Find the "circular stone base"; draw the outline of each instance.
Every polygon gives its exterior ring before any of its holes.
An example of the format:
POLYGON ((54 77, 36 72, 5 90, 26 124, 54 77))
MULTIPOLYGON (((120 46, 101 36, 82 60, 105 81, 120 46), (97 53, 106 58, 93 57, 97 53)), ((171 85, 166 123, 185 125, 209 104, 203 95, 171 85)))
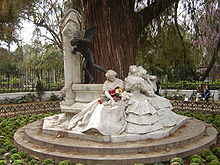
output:
POLYGON ((55 116, 51 116, 44 118, 43 127, 43 133, 45 133, 55 135, 61 134, 66 136, 67 137, 75 138, 79 139, 95 141, 100 142, 109 142, 114 143, 132 141, 137 141, 149 139, 160 139, 168 136, 173 133, 181 126, 186 122, 187 118, 187 117, 179 115, 178 114, 178 119, 179 119, 175 126, 171 127, 167 127, 156 131, 144 134, 133 134, 125 133, 125 132, 119 135, 103 135, 98 132, 94 130, 90 130, 84 133, 79 132, 75 132, 71 130, 66 130, 62 128, 57 126, 57 122, 59 117, 59 115, 53 115, 55 116))
POLYGON ((49 158, 53 159, 57 162, 63 160, 69 160, 73 163, 82 163, 88 165, 92 165, 97 164, 102 165, 133 165, 136 163, 151 163, 168 161, 174 157, 186 157, 199 152, 209 147, 214 144, 216 144, 217 132, 214 128, 196 119, 189 118, 179 129, 166 138, 158 139, 151 139, 139 141, 114 143, 108 142, 97 142, 88 140, 78 139, 74 137, 67 136, 68 133, 57 132, 56 134, 51 134, 43 133, 42 129, 43 121, 41 120, 27 125, 17 130, 14 136, 15 145, 20 149, 34 155, 38 156, 43 159, 49 158))

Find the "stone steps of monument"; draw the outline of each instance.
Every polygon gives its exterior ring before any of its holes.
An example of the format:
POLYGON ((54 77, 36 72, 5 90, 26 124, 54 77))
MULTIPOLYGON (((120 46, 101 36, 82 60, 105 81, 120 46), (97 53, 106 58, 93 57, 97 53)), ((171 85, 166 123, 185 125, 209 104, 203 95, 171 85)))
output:
POLYGON ((182 127, 170 136, 166 138, 154 140, 151 139, 147 140, 134 142, 112 143, 107 143, 91 141, 71 138, 72 137, 60 137, 59 138, 60 134, 56 135, 46 134, 42 133, 42 126, 41 121, 38 121, 25 126, 25 133, 27 138, 34 143, 39 145, 46 146, 49 148, 75 152, 80 152, 94 154, 109 154, 132 153, 148 152, 152 152, 160 150, 163 150, 167 148, 173 148, 185 145, 196 141, 200 139, 205 134, 206 126, 204 123, 198 120, 188 120, 182 127))
MULTIPOLYGON (((206 128, 206 133, 201 138, 194 142, 183 145, 178 146, 178 147, 162 149, 158 149, 158 151, 150 152, 143 152, 130 154, 126 153, 116 154, 93 154, 78 152, 72 152, 64 150, 53 148, 49 148, 45 145, 39 145, 34 143, 26 136, 24 127, 18 130, 15 134, 14 138, 15 144, 18 148, 22 150, 37 156, 43 159, 49 158, 53 159, 57 162, 64 160, 69 160, 73 163, 82 163, 88 165, 92 165, 97 164, 102 165, 132 165, 136 163, 151 163, 167 161, 174 157, 186 157, 191 155, 195 153, 201 152, 203 149, 207 148, 211 145, 216 143, 216 137, 217 133, 215 129, 211 127, 206 128)), ((120 148, 120 142, 117 147, 120 148)))

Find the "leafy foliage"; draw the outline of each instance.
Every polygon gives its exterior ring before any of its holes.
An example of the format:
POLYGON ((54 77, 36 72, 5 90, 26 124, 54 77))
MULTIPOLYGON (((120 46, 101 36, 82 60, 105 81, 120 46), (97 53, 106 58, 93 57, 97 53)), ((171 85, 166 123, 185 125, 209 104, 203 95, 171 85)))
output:
POLYGON ((0 41, 5 41, 6 43, 10 43, 13 41, 17 41, 17 35, 15 30, 20 27, 19 24, 22 18, 24 18, 25 15, 29 14, 29 10, 30 12, 33 8, 34 3, 35 5, 35 0, 15 0, 11 1, 7 0, 1 0, 0 3, 0 41))
POLYGON ((50 165, 54 164, 54 161, 51 159, 45 159, 42 164, 45 165, 50 165))
POLYGON ((202 85, 206 85, 206 84, 210 86, 210 89, 214 89, 216 90, 220 89, 220 79, 217 79, 214 81, 205 82, 201 81, 186 81, 170 82, 165 82, 161 84, 161 87, 164 89, 180 89, 191 90, 195 90, 198 86, 202 84, 202 85))
POLYGON ((171 159, 170 162, 171 164, 177 162, 180 164, 178 165, 184 165, 184 162, 182 158, 178 157, 171 159))
MULTIPOLYGON (((198 58, 196 59, 194 55, 195 54, 199 55, 199 50, 192 46, 190 39, 187 36, 187 32, 185 37, 183 41, 180 39, 173 23, 167 24, 159 22, 157 26, 161 26, 159 32, 152 33, 148 33, 141 39, 139 47, 139 52, 137 58, 137 63, 143 66, 149 70, 149 72, 162 78, 166 75, 166 79, 175 81, 180 80, 190 80, 194 79, 195 71, 195 66, 199 63, 198 58), (184 42, 185 47, 182 46, 182 42, 184 42)), ((150 27, 145 31, 150 31, 150 27)))
MULTIPOLYGON (((206 67, 219 66, 210 64, 215 60, 220 58, 219 57, 213 58, 214 55, 213 52, 216 48, 220 33, 219 24, 217 23, 220 17, 219 6, 219 0, 213 0, 189 1, 181 0, 179 3, 179 8, 177 2, 175 5, 153 21, 150 25, 145 28, 140 37, 138 54, 137 59, 137 63, 144 66, 146 68, 153 74, 158 75, 162 79, 175 81, 182 80, 198 80, 198 72, 204 73, 204 70, 207 71, 206 67), (202 72, 200 68, 204 68, 202 72)), ((214 77, 217 75, 214 71, 208 73, 214 77)), ((207 77, 203 76, 203 80, 207 77)))
POLYGON ((69 160, 66 160, 59 162, 59 165, 72 165, 72 164, 69 160))

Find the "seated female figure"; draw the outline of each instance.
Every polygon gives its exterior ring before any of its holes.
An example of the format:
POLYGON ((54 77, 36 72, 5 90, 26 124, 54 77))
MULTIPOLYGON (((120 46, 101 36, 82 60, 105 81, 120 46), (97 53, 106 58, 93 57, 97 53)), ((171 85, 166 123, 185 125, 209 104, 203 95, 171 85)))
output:
POLYGON ((146 70, 141 67, 137 68, 134 64, 134 66, 130 66, 129 70, 129 74, 125 81, 125 90, 131 92, 133 96, 129 100, 126 110, 126 114, 127 126, 125 131, 128 133, 137 134, 143 134, 156 131, 162 129, 166 127, 170 127, 174 126, 182 120, 182 117, 176 114, 172 110, 172 106, 169 100, 166 99, 159 96, 155 95, 153 89, 149 83, 144 79, 147 73, 146 70))
POLYGON ((67 126, 67 129, 71 129, 75 132, 83 132, 87 131, 91 129, 94 129, 100 132, 101 134, 106 135, 117 135, 123 132, 126 126, 125 113, 124 114, 125 107, 124 103, 119 97, 115 96, 113 92, 117 89, 123 88, 124 86, 124 82, 116 77, 117 73, 116 72, 112 70, 108 70, 105 75, 107 80, 105 82, 103 86, 103 91, 104 97, 100 97, 100 98, 89 103, 85 106, 84 107, 81 112, 72 117, 67 126))

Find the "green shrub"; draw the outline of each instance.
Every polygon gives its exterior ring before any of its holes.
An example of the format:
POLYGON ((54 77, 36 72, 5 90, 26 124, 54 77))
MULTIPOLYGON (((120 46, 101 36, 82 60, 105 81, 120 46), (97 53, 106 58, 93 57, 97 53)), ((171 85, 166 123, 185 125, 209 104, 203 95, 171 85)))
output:
POLYGON ((197 163, 191 163, 188 165, 200 165, 197 163))
POLYGON ((40 163, 36 160, 34 159, 33 159, 30 161, 29 160, 29 165, 36 165, 40 163))
POLYGON ((179 165, 184 165, 184 162, 182 158, 178 157, 171 159, 170 162, 171 164, 175 162, 179 162, 181 164, 179 165))
POLYGON ((20 151, 18 152, 17 152, 22 158, 26 158, 28 154, 26 152, 20 151))
POLYGON ((23 160, 14 160, 13 165, 23 165, 24 164, 23 160))
POLYGON ((190 159, 197 158, 201 159, 202 160, 201 156, 197 154, 193 154, 190 158, 190 159))
POLYGON ((206 158, 207 162, 211 162, 213 160, 218 160, 218 159, 215 155, 211 154, 212 155, 208 155, 206 158))
POLYGON ((4 155, 6 153, 5 149, 0 149, 0 155, 4 155))
POLYGON ((46 165, 53 164, 54 164, 54 161, 51 159, 45 159, 42 164, 46 165))
POLYGON ((206 165, 220 165, 220 162, 217 160, 213 160, 206 165))
POLYGON ((61 100, 59 96, 54 94, 55 93, 52 93, 49 100, 52 101, 57 101, 61 100))
POLYGON ((210 149, 206 149, 202 151, 201 155, 204 159, 205 158, 210 155, 213 155, 212 151, 210 149))
POLYGON ((5 160, 0 160, 0 165, 7 165, 7 161, 5 160))
POLYGON ((14 148, 13 144, 10 142, 5 142, 4 145, 7 151, 9 151, 13 148, 14 148))
POLYGON ((5 157, 4 156, 0 156, 0 160, 5 160, 5 157))
POLYGON ((200 158, 196 158, 196 157, 192 159, 191 158, 190 163, 196 163, 200 165, 204 164, 203 163, 201 159, 200 158))
POLYGON ((215 156, 217 156, 218 159, 220 159, 220 148, 215 148, 213 152, 214 152, 215 156))
POLYGON ((31 155, 28 155, 27 159, 29 162, 34 159, 35 161, 35 156, 31 155))
POLYGON ((38 80, 36 85, 36 89, 39 101, 40 100, 41 101, 42 100, 42 96, 45 91, 45 88, 43 82, 40 80, 38 80))
POLYGON ((11 153, 14 154, 12 153, 17 153, 19 151, 15 148, 14 148, 10 150, 11 153))
POLYGON ((69 160, 66 160, 59 162, 59 165, 72 165, 72 164, 69 160))
MULTIPOLYGON (((0 138, 0 144, 4 144, 5 142, 5 138, 0 138)), ((2 136, 3 133, 1 129, 0 132, 1 130, 0 135, 2 136)), ((4 126, 1 126, 2 123, 0 123, 0 128, 4 126)))
POLYGON ((20 160, 21 158, 22 157, 18 154, 16 153, 11 155, 11 159, 12 161, 16 160, 20 160))
MULTIPOLYGON (((188 89, 195 90, 199 84, 204 84, 204 83, 205 82, 197 81, 180 81, 176 82, 166 82, 161 84, 161 87, 164 89, 188 89)), ((220 82, 218 78, 217 80, 210 82, 212 81, 205 83, 205 84, 209 84, 210 88, 213 89, 219 89, 220 87, 220 82)))

